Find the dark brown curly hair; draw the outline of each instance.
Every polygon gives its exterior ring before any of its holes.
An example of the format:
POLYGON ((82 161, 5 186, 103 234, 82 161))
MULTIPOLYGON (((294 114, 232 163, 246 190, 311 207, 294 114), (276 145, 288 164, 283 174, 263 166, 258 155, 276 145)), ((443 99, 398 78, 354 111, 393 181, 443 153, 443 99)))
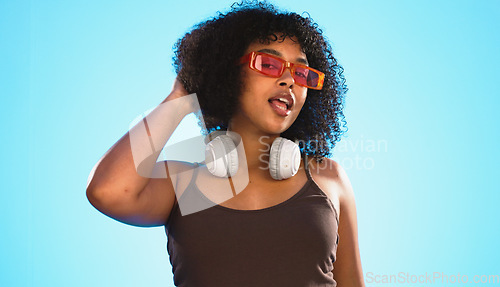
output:
POLYGON ((282 41, 287 37, 296 38, 307 57, 310 66, 325 73, 325 80, 322 90, 309 89, 305 103, 295 122, 281 136, 298 142, 302 152, 314 157, 318 161, 322 161, 323 157, 329 157, 334 146, 340 139, 341 135, 347 131, 345 118, 343 113, 344 95, 347 91, 343 70, 333 55, 331 47, 316 24, 309 16, 305 17, 292 12, 280 11, 271 4, 264 2, 243 2, 233 4, 226 14, 220 12, 213 18, 198 24, 174 45, 174 66, 179 79, 189 93, 196 93, 207 130, 202 132, 206 134, 219 129, 227 129, 229 121, 237 109, 240 92, 242 88, 242 80, 240 76, 240 66, 235 64, 250 44, 255 41, 282 41))

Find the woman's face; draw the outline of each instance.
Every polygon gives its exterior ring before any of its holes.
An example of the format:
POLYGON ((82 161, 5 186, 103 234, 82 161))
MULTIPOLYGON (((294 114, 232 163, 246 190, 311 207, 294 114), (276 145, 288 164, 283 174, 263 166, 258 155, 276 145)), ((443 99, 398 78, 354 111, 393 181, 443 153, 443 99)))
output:
MULTIPOLYGON (((239 108, 231 120, 231 128, 245 128, 245 130, 252 130, 256 133, 274 135, 280 134, 288 129, 296 119, 306 99, 307 92, 307 88, 297 85, 292 77, 290 69, 285 69, 283 75, 278 78, 267 76, 250 69, 247 62, 242 67, 242 76, 243 88, 239 100, 239 108)), ((288 37, 283 41, 272 41, 269 43, 261 43, 257 41, 249 45, 244 55, 254 51, 259 52, 264 52, 276 56, 292 63, 301 64, 307 64, 307 60, 306 56, 302 51, 299 43, 293 41, 288 37)))

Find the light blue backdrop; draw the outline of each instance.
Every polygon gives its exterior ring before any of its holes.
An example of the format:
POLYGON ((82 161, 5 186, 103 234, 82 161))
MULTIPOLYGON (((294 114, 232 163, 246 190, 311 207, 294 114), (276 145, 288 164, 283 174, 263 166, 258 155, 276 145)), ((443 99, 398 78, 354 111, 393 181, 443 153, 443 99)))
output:
MULTIPOLYGON (((500 1, 288 1, 273 1, 279 7, 299 12, 308 11, 332 42, 334 52, 344 67, 349 89, 345 111, 349 132, 336 149, 333 157, 343 165, 351 180, 357 199, 360 247, 364 272, 373 276, 403 272, 413 275, 441 272, 445 275, 481 275, 500 274, 499 159, 499 87, 500 1)), ((2 141, 1 195, 0 286, 173 286, 164 230, 160 228, 138 228, 119 223, 101 214, 88 203, 85 194, 87 176, 95 163, 127 130, 130 122, 141 113, 157 105, 167 96, 175 76, 171 63, 173 43, 193 25, 230 6, 232 1, 133 1, 2 1, 0 5, 0 77, 2 141)), ((176 135, 176 140, 196 135, 198 130, 193 122, 187 122, 188 130, 176 135)), ((446 286, 437 280, 431 286, 446 286)))

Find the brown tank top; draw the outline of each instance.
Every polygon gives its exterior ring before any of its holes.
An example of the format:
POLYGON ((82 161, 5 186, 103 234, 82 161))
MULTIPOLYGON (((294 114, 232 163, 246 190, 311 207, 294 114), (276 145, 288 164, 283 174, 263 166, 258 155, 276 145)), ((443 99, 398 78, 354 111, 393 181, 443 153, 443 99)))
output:
POLYGON ((336 286, 332 271, 339 239, 337 213, 331 201, 311 177, 307 161, 303 160, 308 180, 302 188, 293 196, 280 204, 259 210, 240 210, 228 208, 211 202, 195 185, 197 168, 191 181, 179 200, 199 200, 212 203, 211 207, 183 216, 176 201, 165 227, 168 239, 167 248, 170 258, 175 286, 188 287, 230 287, 325 286, 336 286))

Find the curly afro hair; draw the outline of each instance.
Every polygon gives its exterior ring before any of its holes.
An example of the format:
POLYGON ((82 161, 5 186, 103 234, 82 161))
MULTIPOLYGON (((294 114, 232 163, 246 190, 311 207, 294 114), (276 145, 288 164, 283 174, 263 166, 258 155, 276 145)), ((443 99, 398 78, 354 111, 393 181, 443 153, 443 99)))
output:
POLYGON ((257 40, 264 42, 269 41, 282 41, 287 37, 297 39, 306 55, 310 66, 325 73, 325 80, 322 90, 308 89, 306 101, 296 121, 281 136, 298 142, 301 151, 321 162, 324 157, 329 157, 333 148, 347 128, 343 130, 346 123, 343 111, 344 95, 347 90, 342 68, 334 57, 330 46, 315 22, 309 17, 304 17, 295 13, 278 11, 272 4, 259 2, 243 2, 233 4, 229 12, 225 14, 218 12, 217 16, 197 25, 174 45, 174 66, 179 79, 189 93, 196 93, 207 130, 202 131, 206 134, 219 129, 227 129, 229 121, 237 109, 239 95, 242 88, 240 73, 241 66, 235 64, 251 43, 257 40))

